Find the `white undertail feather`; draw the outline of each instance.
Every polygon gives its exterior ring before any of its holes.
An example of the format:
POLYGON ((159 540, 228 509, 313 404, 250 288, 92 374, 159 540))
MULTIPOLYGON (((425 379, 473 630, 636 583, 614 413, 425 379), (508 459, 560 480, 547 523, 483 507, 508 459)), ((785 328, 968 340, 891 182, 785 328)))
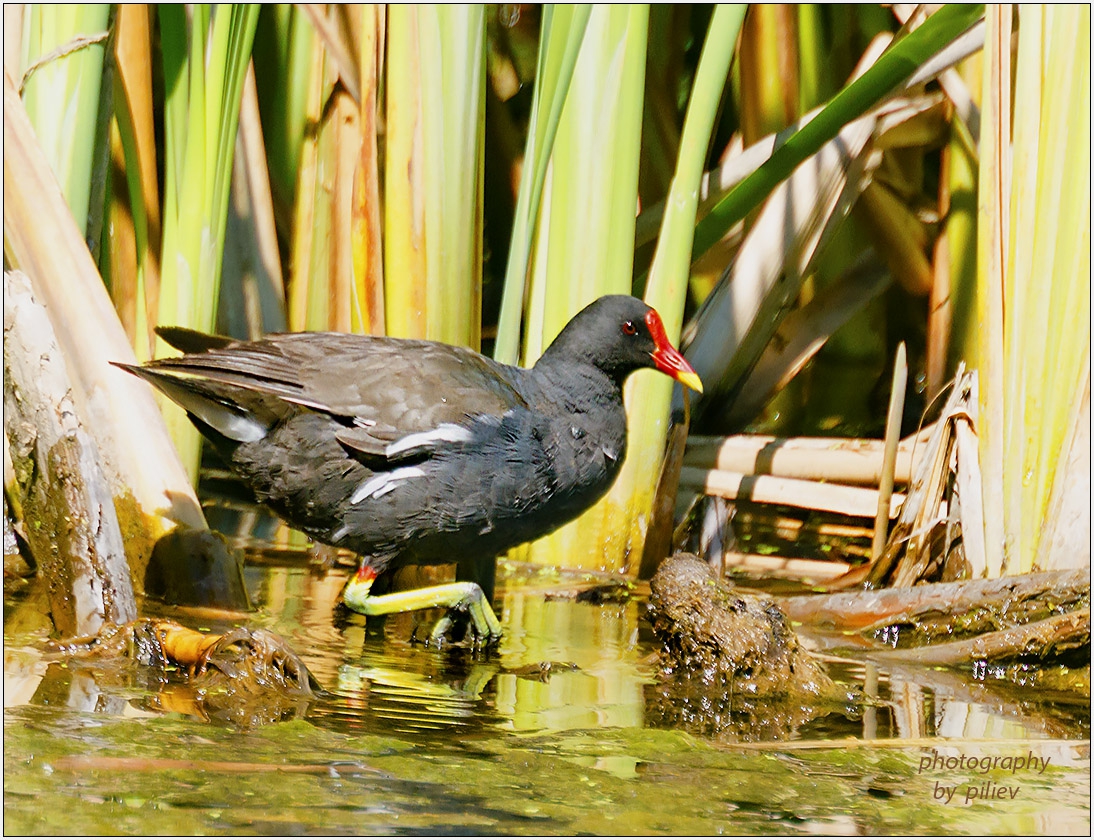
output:
POLYGON ((243 443, 252 443, 265 437, 270 430, 266 425, 248 414, 205 396, 194 393, 169 376, 156 378, 156 384, 169 398, 229 439, 243 443))

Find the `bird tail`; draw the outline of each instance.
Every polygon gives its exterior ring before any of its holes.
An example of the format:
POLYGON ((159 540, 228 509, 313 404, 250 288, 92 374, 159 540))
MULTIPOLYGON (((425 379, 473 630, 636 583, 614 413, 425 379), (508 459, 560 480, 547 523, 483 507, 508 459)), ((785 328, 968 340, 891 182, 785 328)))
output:
MULTIPOLYGON (((221 436, 236 443, 254 442, 266 436, 276 418, 261 411, 258 405, 242 406, 238 400, 241 389, 196 377, 182 376, 170 371, 159 370, 154 365, 140 366, 117 362, 110 363, 147 381, 186 411, 192 418, 202 421, 198 426, 214 430, 221 436)), ((262 397, 254 395, 250 401, 259 402, 262 397)))

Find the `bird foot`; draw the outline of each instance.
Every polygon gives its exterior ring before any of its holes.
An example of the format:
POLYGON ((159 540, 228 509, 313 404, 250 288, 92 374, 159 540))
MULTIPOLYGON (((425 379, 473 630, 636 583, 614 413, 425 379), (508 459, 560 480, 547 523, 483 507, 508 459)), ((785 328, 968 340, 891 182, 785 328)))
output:
POLYGON ((476 650, 486 649, 498 642, 501 637, 501 625, 479 587, 472 583, 459 584, 468 587, 468 593, 450 608, 448 612, 436 622, 426 642, 428 646, 440 648, 450 643, 451 633, 460 634, 462 625, 463 638, 476 650))
POLYGON ((471 582, 457 582, 377 596, 368 595, 372 580, 364 575, 358 575, 348 583, 343 593, 343 601, 349 609, 364 615, 379 615, 444 606, 451 611, 438 621, 429 637, 429 643, 441 646, 446 642, 446 633, 456 624, 452 614, 467 614, 472 643, 476 647, 486 647, 501 638, 502 627, 478 584, 471 582))
POLYGON ((443 585, 452 588, 454 593, 461 590, 459 597, 449 605, 449 610, 434 626, 427 643, 432 646, 441 647, 448 643, 449 633, 460 623, 467 623, 466 634, 473 648, 477 649, 489 647, 500 639, 502 633, 500 624, 479 586, 471 581, 443 585))

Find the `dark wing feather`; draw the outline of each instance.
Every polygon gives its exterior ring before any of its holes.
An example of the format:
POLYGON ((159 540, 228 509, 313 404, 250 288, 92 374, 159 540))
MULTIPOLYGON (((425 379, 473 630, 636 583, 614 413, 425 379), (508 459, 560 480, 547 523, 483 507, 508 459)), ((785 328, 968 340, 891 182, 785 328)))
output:
MULTIPOLYGON (((432 431, 443 424, 466 425, 469 416, 502 416, 507 410, 527 405, 520 391, 524 371, 496 363, 468 349, 430 342, 330 333, 301 333, 269 336, 257 341, 216 344, 203 352, 152 362, 144 369, 229 386, 216 389, 219 397, 236 389, 276 397, 288 403, 332 415, 348 425, 342 444, 367 456, 379 456, 386 444, 409 434, 432 431)), ((238 400, 245 409, 249 399, 238 400)))
POLYGON ((156 334, 172 347, 184 353, 201 353, 213 349, 219 349, 232 344, 235 340, 229 337, 204 333, 184 327, 155 327, 156 334))

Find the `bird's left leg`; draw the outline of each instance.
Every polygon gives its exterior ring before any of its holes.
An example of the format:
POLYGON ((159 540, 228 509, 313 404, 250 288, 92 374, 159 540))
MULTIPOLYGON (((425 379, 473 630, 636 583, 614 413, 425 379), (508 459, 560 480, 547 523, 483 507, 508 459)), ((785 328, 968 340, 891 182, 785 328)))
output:
MULTIPOLYGON (((450 583, 382 595, 371 595, 370 591, 376 576, 374 569, 363 563, 343 591, 343 601, 349 609, 367 616, 384 615, 414 610, 441 607, 467 611, 477 643, 489 644, 502 636, 502 628, 480 586, 476 583, 468 581, 450 583)), ((440 642, 453 622, 446 616, 436 624, 430 638, 431 642, 440 642)))

